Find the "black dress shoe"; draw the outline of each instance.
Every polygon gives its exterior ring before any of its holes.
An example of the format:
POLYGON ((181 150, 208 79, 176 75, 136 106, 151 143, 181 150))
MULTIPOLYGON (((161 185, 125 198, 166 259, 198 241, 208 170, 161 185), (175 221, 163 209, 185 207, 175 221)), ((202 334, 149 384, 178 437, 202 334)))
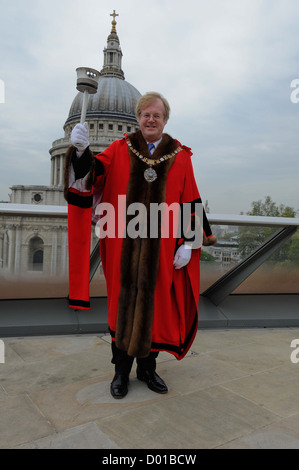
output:
POLYGON ((161 377, 154 371, 147 370, 143 371, 139 368, 137 366, 137 377, 138 379, 147 383, 148 388, 157 393, 159 393, 164 394, 168 392, 168 389, 165 383, 161 377))
POLYGON ((120 399, 126 396, 128 392, 128 388, 129 378, 127 375, 119 374, 115 374, 115 375, 111 383, 110 390, 112 396, 116 399, 120 399))

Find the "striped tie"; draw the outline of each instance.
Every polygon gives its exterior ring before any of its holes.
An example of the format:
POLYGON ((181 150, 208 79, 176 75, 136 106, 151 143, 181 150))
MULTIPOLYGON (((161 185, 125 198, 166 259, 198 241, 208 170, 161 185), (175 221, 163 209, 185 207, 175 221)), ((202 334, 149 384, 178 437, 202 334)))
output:
POLYGON ((151 156, 155 148, 154 144, 149 143, 148 146, 149 152, 151 156))

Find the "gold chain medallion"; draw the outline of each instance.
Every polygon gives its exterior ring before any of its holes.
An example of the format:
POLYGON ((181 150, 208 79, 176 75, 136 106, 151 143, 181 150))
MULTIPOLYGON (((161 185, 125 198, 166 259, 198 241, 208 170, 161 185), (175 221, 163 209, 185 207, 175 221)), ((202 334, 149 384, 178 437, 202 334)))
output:
POLYGON ((144 175, 145 180, 149 182, 152 182, 156 180, 158 176, 157 173, 154 168, 152 168, 153 164, 155 166, 173 157, 183 149, 179 146, 173 153, 165 155, 155 160, 153 159, 149 159, 149 158, 142 155, 132 146, 131 142, 127 139, 126 140, 129 148, 139 159, 151 167, 145 170, 144 175))

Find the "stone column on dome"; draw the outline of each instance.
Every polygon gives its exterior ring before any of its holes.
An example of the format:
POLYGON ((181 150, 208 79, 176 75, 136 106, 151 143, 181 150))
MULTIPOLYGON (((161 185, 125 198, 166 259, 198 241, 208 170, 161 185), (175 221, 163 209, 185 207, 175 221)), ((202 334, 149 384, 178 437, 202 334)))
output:
POLYGON ((64 183, 63 178, 64 180, 64 156, 62 155, 60 155, 60 167, 59 180, 59 184, 61 187, 64 183))
POLYGON ((54 156, 53 159, 53 186, 56 186, 56 156, 54 156))
POLYGON ((54 186, 54 157, 52 157, 51 160, 51 178, 50 185, 53 186, 54 186))

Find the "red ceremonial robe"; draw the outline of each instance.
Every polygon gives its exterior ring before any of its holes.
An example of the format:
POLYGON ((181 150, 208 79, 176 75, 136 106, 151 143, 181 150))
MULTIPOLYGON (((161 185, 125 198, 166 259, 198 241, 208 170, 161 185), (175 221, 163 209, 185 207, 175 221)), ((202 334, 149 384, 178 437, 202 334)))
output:
MULTIPOLYGON (((84 179, 77 179, 71 166, 65 177, 69 181, 67 193, 69 225, 69 281, 70 285, 69 296, 70 308, 89 309, 89 264, 92 205, 101 196, 101 202, 95 211, 103 217, 96 223, 100 233, 100 254, 107 285, 108 323, 112 339, 120 349, 126 350, 130 356, 146 357, 150 351, 167 351, 180 360, 186 355, 195 337, 198 326, 198 307, 200 283, 200 248, 193 248, 189 264, 181 269, 174 269, 173 262, 176 250, 184 240, 182 236, 178 237, 178 218, 169 211, 168 223, 166 233, 160 225, 158 238, 128 237, 129 227, 137 229, 136 214, 130 204, 140 202, 148 209, 151 204, 166 202, 168 209, 174 202, 181 207, 201 201, 194 175, 191 161, 192 151, 165 134, 154 155, 150 157, 143 137, 139 131, 126 138, 114 142, 102 153, 86 160, 84 173, 89 173, 84 179), (143 175, 149 165, 139 159, 137 153, 153 159, 171 155, 154 167, 159 177, 153 182, 147 182, 143 175), (128 143, 138 152, 133 153, 128 143)), ((209 225, 204 215, 203 229, 207 238, 212 236, 209 225)))

